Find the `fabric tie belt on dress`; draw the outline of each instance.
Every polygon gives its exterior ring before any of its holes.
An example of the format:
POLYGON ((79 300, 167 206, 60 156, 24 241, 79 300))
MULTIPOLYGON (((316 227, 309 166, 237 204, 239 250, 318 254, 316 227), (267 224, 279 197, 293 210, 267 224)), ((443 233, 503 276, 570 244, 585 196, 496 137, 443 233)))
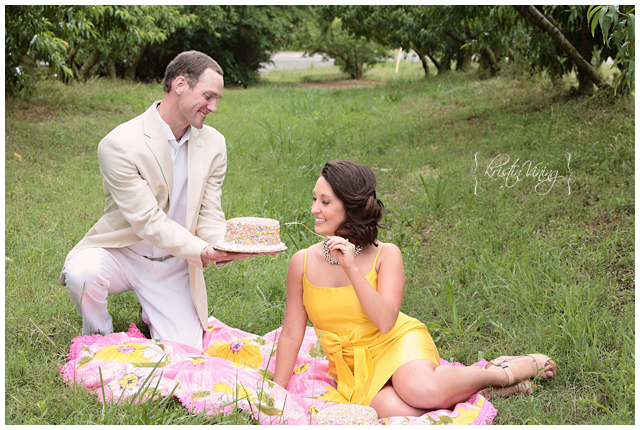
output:
POLYGON ((369 389, 372 377, 373 362, 369 347, 381 333, 370 321, 357 327, 348 334, 344 335, 337 335, 329 331, 321 330, 320 341, 327 356, 335 363, 336 369, 337 390, 352 404, 363 404, 369 389), (343 355, 344 349, 353 348, 354 367, 354 373, 345 361, 343 355))

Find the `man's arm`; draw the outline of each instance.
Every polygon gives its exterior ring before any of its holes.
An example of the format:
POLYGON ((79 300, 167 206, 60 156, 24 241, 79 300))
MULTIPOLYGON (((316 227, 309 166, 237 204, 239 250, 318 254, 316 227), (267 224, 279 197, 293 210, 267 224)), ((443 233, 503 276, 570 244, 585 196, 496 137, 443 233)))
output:
MULTIPOLYGON (((218 240, 223 239, 226 229, 226 221, 221 206, 221 189, 226 171, 226 152, 223 152, 221 162, 214 166, 213 170, 209 176, 204 190, 202 202, 197 215, 197 226, 196 235, 211 244, 216 244, 218 240)), ((203 264, 203 269, 207 267, 209 263, 215 263, 216 267, 220 268, 234 260, 264 255, 274 255, 279 252, 257 254, 253 253, 247 253, 227 252, 214 249, 213 246, 209 246, 202 250, 201 257, 203 264)))
POLYGON ((121 142, 107 135, 100 143, 98 147, 98 156, 102 175, 105 186, 125 219, 139 238, 148 240, 156 246, 176 256, 183 257, 201 269, 203 265, 201 254, 204 248, 209 244, 204 240, 191 234, 187 229, 167 217, 165 212, 160 208, 157 199, 146 180, 142 178, 139 170, 121 142))

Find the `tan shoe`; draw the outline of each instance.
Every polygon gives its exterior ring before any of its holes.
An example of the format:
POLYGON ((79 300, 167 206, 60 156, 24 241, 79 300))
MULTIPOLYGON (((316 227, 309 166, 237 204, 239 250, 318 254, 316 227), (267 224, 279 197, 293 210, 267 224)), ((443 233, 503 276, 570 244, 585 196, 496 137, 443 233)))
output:
POLYGON ((512 373, 507 363, 514 360, 525 357, 530 357, 535 361, 536 369, 534 373, 531 377, 544 379, 553 378, 557 373, 557 367, 554 361, 546 355, 540 354, 527 354, 529 355, 517 356, 502 356, 490 361, 485 367, 485 369, 493 365, 504 369, 508 376, 510 382, 506 385, 512 385, 515 381, 512 373))
POLYGON ((530 379, 525 380, 513 385, 499 388, 491 387, 482 390, 477 393, 481 394, 484 398, 490 399, 494 396, 501 397, 506 397, 511 395, 516 394, 530 395, 537 390, 537 385, 530 379))

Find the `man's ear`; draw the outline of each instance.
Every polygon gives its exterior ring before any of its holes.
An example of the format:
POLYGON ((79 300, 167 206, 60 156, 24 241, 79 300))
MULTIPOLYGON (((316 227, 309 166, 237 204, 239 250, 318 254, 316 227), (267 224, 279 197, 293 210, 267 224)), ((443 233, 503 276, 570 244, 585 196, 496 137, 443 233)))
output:
POLYGON ((179 76, 174 79, 172 86, 178 95, 180 95, 188 88, 188 84, 186 80, 183 76, 179 76))

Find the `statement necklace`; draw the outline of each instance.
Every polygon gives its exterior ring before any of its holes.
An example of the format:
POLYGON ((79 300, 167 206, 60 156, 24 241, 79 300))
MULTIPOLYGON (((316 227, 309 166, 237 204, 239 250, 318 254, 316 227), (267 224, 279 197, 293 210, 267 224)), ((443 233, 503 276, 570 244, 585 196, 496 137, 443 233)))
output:
MULTIPOLYGON (((340 265, 340 264, 337 259, 331 256, 330 254, 330 250, 328 246, 327 241, 329 239, 325 239, 322 243, 322 246, 324 255, 324 259, 331 264, 335 264, 340 265)), ((356 256, 363 250, 363 246, 357 246, 355 249, 355 256, 356 256)))

